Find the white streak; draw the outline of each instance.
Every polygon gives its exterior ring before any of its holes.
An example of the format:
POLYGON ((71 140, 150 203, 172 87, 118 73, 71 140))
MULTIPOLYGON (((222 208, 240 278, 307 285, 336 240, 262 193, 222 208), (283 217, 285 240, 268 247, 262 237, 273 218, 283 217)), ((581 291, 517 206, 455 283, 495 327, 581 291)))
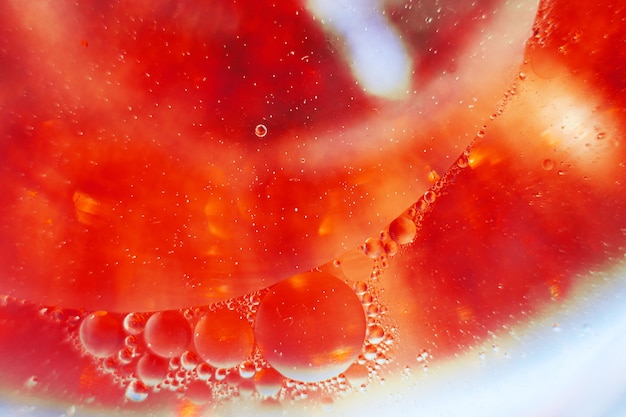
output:
POLYGON ((324 23, 328 23, 327 29, 337 34, 345 42, 346 54, 345 59, 349 64, 355 77, 367 93, 388 98, 396 98, 406 91, 410 83, 410 77, 412 66, 412 62, 400 37, 395 31, 380 9, 378 2, 371 0, 352 1, 342 0, 309 0, 309 8, 318 19, 324 23))

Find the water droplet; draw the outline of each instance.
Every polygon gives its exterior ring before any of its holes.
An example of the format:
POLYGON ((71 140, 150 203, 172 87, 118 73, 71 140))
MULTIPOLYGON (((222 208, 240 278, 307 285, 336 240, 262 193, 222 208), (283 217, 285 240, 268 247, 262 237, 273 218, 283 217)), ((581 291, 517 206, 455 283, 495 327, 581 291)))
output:
POLYGON ((389 227, 389 234, 392 239, 399 244, 407 244, 413 241, 415 237, 417 229, 415 223, 410 219, 404 216, 400 216, 392 221, 389 227))
POLYGON ((167 360, 149 353, 146 353, 141 357, 137 363, 137 374, 140 380, 147 386, 155 386, 161 383, 168 375, 168 362, 167 360))
POLYGON ((268 132, 268 131, 267 127, 263 124, 257 124, 255 128, 255 134, 258 138, 262 138, 266 136, 268 132))
POLYGON ((137 380, 133 380, 127 387, 125 394, 126 398, 131 401, 136 402, 141 402, 145 400, 148 396, 149 391, 147 387, 142 382, 137 380))
POLYGON ((369 258, 375 259, 379 257, 384 251, 384 247, 383 243, 380 239, 371 237, 366 240, 364 246, 364 252, 369 258))
POLYGON ((548 158, 549 159, 544 159, 542 162, 542 168, 547 171, 553 170, 554 164, 553 160, 548 158))
POLYGON ((285 376, 296 380, 308 382, 317 382, 333 377, 346 370, 353 361, 357 358, 365 337, 366 325, 363 307, 354 291, 341 280, 327 273, 321 272, 306 272, 286 279, 271 287, 259 306, 254 332, 259 349, 268 363, 285 376))
POLYGON ((160 356, 168 358, 181 355, 189 344, 191 336, 191 332, 189 324, 181 313, 177 311, 169 310, 171 311, 164 311, 153 314, 147 321, 145 326, 144 335, 145 340, 148 347, 152 352, 160 356))
POLYGON ((195 328, 194 337, 194 344, 197 352, 201 358, 216 368, 230 368, 236 366, 248 357, 251 353, 254 341, 254 336, 250 323, 238 311, 221 308, 209 312, 199 321, 195 328))
POLYGON ((120 318, 106 312, 100 311, 88 315, 81 323, 79 331, 79 335, 83 348, 90 354, 97 357, 109 357, 115 354, 124 344, 124 334, 120 318))

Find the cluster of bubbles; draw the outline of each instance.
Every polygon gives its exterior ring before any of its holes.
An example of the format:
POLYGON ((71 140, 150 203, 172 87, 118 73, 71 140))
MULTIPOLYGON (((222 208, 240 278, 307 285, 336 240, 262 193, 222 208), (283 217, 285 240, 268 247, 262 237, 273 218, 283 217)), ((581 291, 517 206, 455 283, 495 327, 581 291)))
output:
POLYGON ((128 401, 141 402, 158 391, 172 391, 198 405, 215 404, 237 398, 284 400, 325 399, 332 402, 332 397, 356 390, 363 390, 389 360, 393 338, 393 329, 386 329, 380 319, 386 310, 365 282, 359 281, 352 286, 328 273, 310 272, 292 277, 272 287, 237 298, 201 307, 153 312, 131 312, 127 314, 101 311, 72 315, 71 337, 75 345, 95 362, 102 373, 112 375, 128 401), (342 315, 342 327, 333 332, 332 325, 328 323, 323 327, 328 340, 321 336, 319 341, 322 351, 314 351, 316 343, 305 344, 303 349, 317 358, 321 352, 327 356, 328 362, 297 364, 298 352, 292 353, 289 337, 301 344, 304 334, 287 334, 279 325, 290 320, 302 321, 302 317, 273 317, 272 297, 285 300, 314 296, 317 308, 328 312, 330 317, 342 315), (268 346, 264 332, 286 348, 276 356, 276 346, 268 346), (342 360, 335 357, 334 351, 350 352, 342 360), (337 336, 342 332, 349 335, 351 330, 352 339, 337 336), (331 294, 326 301, 320 299, 319 294, 331 294))
MULTIPOLYGON (((89 312, 43 308, 42 314, 66 325, 70 339, 80 351, 91 357, 103 374, 109 374, 125 393, 127 401, 142 402, 158 391, 173 391, 197 405, 213 404, 238 398, 284 401, 313 399, 332 403, 333 396, 342 396, 354 390, 366 390, 371 380, 384 380, 384 368, 393 361, 397 330, 386 314, 387 306, 383 303, 378 283, 390 259, 414 241, 424 218, 459 172, 471 166, 472 143, 448 171, 433 184, 416 203, 396 218, 376 236, 368 238, 358 249, 374 262, 370 276, 347 283, 332 274, 318 270, 296 275, 266 289, 206 306, 155 312, 132 312, 125 314, 103 311, 89 312), (316 322, 307 325, 308 315, 320 313, 316 322), (319 325, 322 317, 341 318, 319 325), (317 340, 307 338, 309 333, 316 336, 317 340)), ((516 95, 516 83, 507 93, 490 119, 495 120, 503 111, 510 98, 516 95)), ((429 354, 423 350, 417 357, 426 370, 429 354)), ((257 137, 264 137, 268 130, 263 124, 254 128, 257 137)), ((486 125, 476 133, 475 141, 486 135, 486 125)), ((341 269, 341 259, 331 263, 335 269, 341 269)))

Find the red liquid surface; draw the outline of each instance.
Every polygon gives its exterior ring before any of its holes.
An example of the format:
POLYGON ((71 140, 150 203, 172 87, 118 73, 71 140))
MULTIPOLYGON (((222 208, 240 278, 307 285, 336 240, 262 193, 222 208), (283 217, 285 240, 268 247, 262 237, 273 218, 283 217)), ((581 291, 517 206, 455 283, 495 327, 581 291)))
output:
MULTIPOLYGON (((422 351, 436 360, 460 353, 506 326, 518 324, 565 300, 583 275, 609 267, 624 255, 624 127, 626 55, 621 6, 557 1, 542 4, 523 56, 510 74, 481 86, 482 97, 471 110, 457 102, 425 105, 423 100, 388 101, 362 92, 341 56, 341 39, 327 35, 300 4, 287 3, 257 10, 216 3, 173 7, 162 3, 67 6, 71 13, 61 16, 49 5, 30 5, 29 14, 12 3, 2 14, 3 37, 2 98, 2 247, 0 292, 7 294, 0 330, 2 389, 17 396, 29 395, 122 410, 190 409, 197 414, 234 396, 276 395, 281 389, 296 399, 316 399, 374 379, 367 367, 392 374, 422 351), (342 373, 317 395, 297 384, 331 378, 333 373, 342 373), (151 390, 173 370, 182 389, 151 390), (299 274, 319 266, 310 285, 299 274), (203 383, 205 370, 215 385, 203 383), (302 309, 279 300, 301 302, 302 309), (419 199, 401 218, 392 220, 419 199), (43 16, 53 23, 41 27, 43 16)), ((465 73, 456 58, 480 27, 476 20, 495 5, 489 2, 441 17, 439 32, 416 25, 427 11, 389 12, 391 19, 408 39, 415 57, 439 50, 416 63, 413 83, 429 86, 443 98, 445 90, 433 80, 443 73, 465 73)))

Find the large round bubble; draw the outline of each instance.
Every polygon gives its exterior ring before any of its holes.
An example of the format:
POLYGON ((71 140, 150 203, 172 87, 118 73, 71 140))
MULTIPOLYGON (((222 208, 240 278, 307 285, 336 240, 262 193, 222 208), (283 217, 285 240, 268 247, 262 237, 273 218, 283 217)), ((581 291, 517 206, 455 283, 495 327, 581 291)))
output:
POLYGON ((366 321, 363 307, 354 291, 345 283, 332 275, 321 272, 309 272, 293 276, 273 286, 263 299, 259 307, 255 325, 255 334, 258 346, 269 364, 286 377, 306 382, 316 382, 332 378, 344 371, 353 363, 361 351, 366 331, 366 321))

